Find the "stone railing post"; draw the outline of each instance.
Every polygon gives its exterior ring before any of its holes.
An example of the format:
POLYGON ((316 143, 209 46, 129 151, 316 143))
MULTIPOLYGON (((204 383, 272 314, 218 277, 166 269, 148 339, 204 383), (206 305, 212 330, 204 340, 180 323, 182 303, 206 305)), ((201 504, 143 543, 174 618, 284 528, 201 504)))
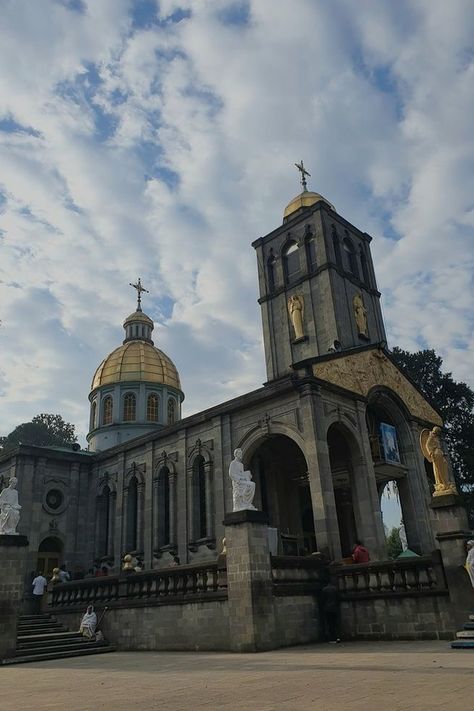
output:
POLYGON ((2 569, 0 585, 0 659, 11 657, 15 655, 17 640, 17 633, 18 617, 24 589, 24 580, 28 539, 23 535, 5 535, 0 535, 0 554, 2 569))
POLYGON ((465 622, 472 610, 472 587, 467 573, 464 568, 466 556, 466 541, 472 535, 468 527, 467 515, 459 496, 454 494, 433 497, 430 505, 432 512, 432 522, 441 553, 451 602, 456 624, 459 627, 465 622))
POLYGON ((267 519, 266 515, 259 511, 245 510, 228 514, 224 521, 226 546, 228 602, 229 612, 230 648, 235 651, 248 652, 268 650, 277 647, 271 560, 268 542, 267 519))

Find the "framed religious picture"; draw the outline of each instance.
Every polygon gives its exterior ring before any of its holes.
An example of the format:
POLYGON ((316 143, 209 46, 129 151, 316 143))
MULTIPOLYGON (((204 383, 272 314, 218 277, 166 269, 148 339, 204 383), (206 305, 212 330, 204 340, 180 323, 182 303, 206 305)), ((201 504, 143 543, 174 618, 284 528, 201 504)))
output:
POLYGON ((399 453, 396 428, 388 423, 380 422, 380 433, 383 449, 385 461, 393 463, 400 463, 400 457, 399 453))

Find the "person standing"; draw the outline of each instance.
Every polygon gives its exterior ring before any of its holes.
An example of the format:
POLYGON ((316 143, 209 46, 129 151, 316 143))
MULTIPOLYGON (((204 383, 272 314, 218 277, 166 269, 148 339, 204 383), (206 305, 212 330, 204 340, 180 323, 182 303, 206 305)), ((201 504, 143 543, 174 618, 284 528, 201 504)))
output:
POLYGON ((340 643, 339 630, 339 593, 337 585, 337 581, 332 576, 323 588, 321 592, 322 602, 322 608, 325 630, 325 635, 328 643, 340 643))
POLYGON ((41 606, 44 593, 47 587, 47 581, 42 573, 38 572, 32 582, 33 594, 33 614, 41 614, 41 606))

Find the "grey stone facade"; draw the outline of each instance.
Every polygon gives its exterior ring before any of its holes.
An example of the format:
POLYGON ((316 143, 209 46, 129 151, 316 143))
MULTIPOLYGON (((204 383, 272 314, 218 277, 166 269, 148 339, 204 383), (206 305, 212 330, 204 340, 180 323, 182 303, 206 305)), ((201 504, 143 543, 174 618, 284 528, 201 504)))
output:
MULTIPOLYGON (((242 448, 245 467, 251 468, 256 484, 256 506, 267 513, 270 527, 276 530, 278 553, 287 554, 309 553, 319 550, 336 559, 347 556, 356 537, 363 539, 374 559, 383 557, 385 540, 379 498, 387 480, 397 480, 410 549, 422 554, 436 546, 430 514, 430 488, 418 442, 420 428, 437 423, 437 415, 397 370, 397 379, 378 377, 366 393, 358 386, 364 377, 353 359, 360 354, 374 354, 389 368, 389 354, 382 349, 385 335, 370 251, 370 237, 351 225, 322 201, 288 218, 284 225, 254 243, 257 254, 268 381, 263 387, 168 426, 162 420, 152 431, 96 453, 24 446, 0 456, 0 477, 17 476, 22 512, 19 531, 30 536, 29 566, 45 565, 45 546, 56 546, 57 560, 86 571, 95 560, 119 572, 123 555, 131 552, 142 558, 146 569, 166 567, 177 554, 182 564, 217 558, 224 535, 223 519, 232 508, 228 467, 235 448, 242 448), (396 428, 401 461, 387 462, 376 440, 380 418, 396 428), (304 337, 296 340, 288 309, 288 298, 295 293, 304 297, 304 337), (367 317, 367 336, 361 336, 354 317, 353 300, 355 293, 362 294, 367 317), (300 256, 298 271, 289 280, 284 268, 285 247, 297 243, 300 256), (353 384, 315 374, 320 364, 353 376, 353 384), (268 260, 272 262, 272 284, 269 283, 268 260), (353 252, 346 250, 349 239, 353 252)), ((101 438, 107 431, 107 425, 101 425, 101 438)))

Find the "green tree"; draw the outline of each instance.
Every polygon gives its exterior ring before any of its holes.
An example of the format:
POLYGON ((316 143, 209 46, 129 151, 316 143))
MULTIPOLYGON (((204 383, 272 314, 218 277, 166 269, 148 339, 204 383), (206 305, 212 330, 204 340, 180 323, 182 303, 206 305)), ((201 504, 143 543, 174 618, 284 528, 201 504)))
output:
POLYGON ((77 438, 74 425, 65 422, 60 415, 43 413, 34 417, 31 422, 23 423, 19 425, 9 434, 5 437, 0 438, 0 446, 5 450, 9 450, 14 448, 20 444, 27 444, 39 446, 65 446, 70 445, 76 442, 77 438))
POLYGON ((390 532, 386 538, 386 549, 388 558, 394 559, 398 557, 402 552, 402 546, 399 533, 399 529, 397 527, 393 527, 390 532))
POLYGON ((414 382, 440 414, 444 422, 443 433, 447 451, 449 455, 457 485, 462 494, 471 520, 474 516, 474 392, 465 382, 456 382, 450 372, 442 372, 442 359, 431 349, 411 353, 396 347, 391 353, 399 366, 414 382))

